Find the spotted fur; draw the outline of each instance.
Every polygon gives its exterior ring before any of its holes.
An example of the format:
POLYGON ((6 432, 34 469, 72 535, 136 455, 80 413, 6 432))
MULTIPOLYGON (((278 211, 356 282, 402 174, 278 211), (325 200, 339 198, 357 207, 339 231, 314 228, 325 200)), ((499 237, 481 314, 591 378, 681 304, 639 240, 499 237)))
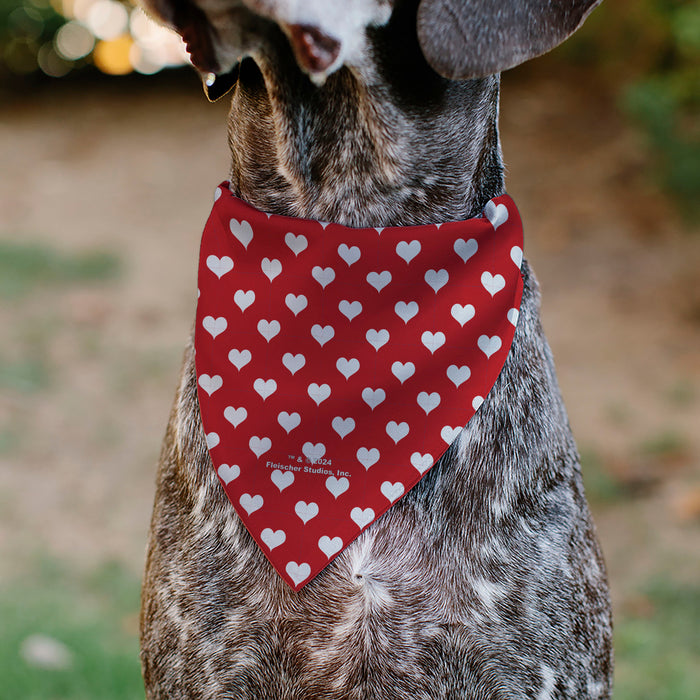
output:
MULTIPOLYGON (((609 699, 612 667, 610 606, 604 565, 583 490, 578 457, 539 318, 539 291, 529 265, 523 262, 524 296, 512 348, 497 382, 461 436, 425 477, 297 594, 274 571, 231 507, 210 463, 199 416, 192 343, 188 346, 160 460, 143 592, 141 624, 142 659, 147 698, 387 700, 609 699)), ((297 66, 273 1, 197 0, 221 43, 230 42, 225 56, 246 55, 233 96, 229 127, 232 162, 232 192, 264 211, 362 226, 408 225, 468 218, 505 189, 497 125, 499 80, 494 76, 458 82, 439 78, 425 62, 415 34, 416 2, 396 0, 387 23, 379 24, 386 1, 347 0, 368 26, 339 67, 314 85, 297 66)), ((171 23, 174 0, 151 0, 151 9, 171 23)), ((280 3, 291 13, 296 5, 321 12, 319 0, 280 3)))

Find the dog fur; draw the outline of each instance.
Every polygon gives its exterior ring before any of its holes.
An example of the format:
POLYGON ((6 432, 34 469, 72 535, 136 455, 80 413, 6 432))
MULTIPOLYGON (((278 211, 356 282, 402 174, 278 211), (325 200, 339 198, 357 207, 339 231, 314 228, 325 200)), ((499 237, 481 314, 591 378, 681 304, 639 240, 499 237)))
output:
MULTIPOLYGON (((211 465, 199 417, 192 342, 188 346, 161 456, 144 583, 141 623, 142 662, 147 698, 382 699, 600 699, 610 697, 612 666, 610 605, 604 565, 583 490, 578 457, 540 321, 538 285, 527 263, 523 262, 524 294, 512 349, 495 385, 460 437, 424 478, 302 590, 295 594, 274 571, 228 502, 211 465)), ((505 191, 497 121, 499 77, 491 74, 544 51, 570 34, 596 2, 524 0, 505 3, 489 0, 357 0, 167 0, 148 0, 149 10, 183 34, 202 73, 238 71, 229 122, 231 192, 263 211, 358 226, 416 225, 478 216, 487 201, 505 191), (292 31, 297 26, 313 26, 337 42, 338 52, 323 70, 309 72, 292 31), (510 42, 493 30, 495 16, 510 42)))

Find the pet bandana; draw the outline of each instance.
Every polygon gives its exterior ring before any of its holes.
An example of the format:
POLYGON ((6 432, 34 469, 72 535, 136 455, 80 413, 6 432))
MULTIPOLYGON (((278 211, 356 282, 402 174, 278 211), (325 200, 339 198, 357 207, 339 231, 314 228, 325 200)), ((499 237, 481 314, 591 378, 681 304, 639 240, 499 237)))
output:
POLYGON ((512 343, 522 295, 522 223, 513 201, 507 194, 489 201, 481 218, 433 225, 357 229, 329 223, 265 214, 233 196, 223 182, 204 231, 200 253, 195 341, 199 405, 208 449, 220 481, 243 523, 282 578, 296 591, 307 583, 426 474, 478 409, 500 373, 512 343))

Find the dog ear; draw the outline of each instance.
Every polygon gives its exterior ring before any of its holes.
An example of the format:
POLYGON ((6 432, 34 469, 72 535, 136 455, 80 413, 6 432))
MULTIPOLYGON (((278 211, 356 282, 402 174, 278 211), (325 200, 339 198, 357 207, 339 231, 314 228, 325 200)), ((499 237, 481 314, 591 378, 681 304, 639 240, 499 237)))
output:
POLYGON ((587 16, 602 0, 421 0, 417 17, 419 43, 427 61, 435 71, 444 77, 454 79, 478 78, 505 70, 550 50, 576 31, 587 16))
POLYGON ((192 0, 142 0, 143 8, 157 19, 173 28, 183 38, 192 64, 201 75, 206 96, 212 102, 217 100, 228 92, 235 85, 238 75, 237 65, 232 71, 222 74, 221 67, 215 51, 215 31, 203 11, 192 0))

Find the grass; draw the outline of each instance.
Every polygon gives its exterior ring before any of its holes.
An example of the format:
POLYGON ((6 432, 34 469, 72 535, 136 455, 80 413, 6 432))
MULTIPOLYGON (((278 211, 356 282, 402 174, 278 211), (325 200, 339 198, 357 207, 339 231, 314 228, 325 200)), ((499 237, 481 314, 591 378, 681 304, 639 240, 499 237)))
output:
POLYGON ((30 578, 25 577, 21 584, 8 584, 0 590, 0 700, 131 700, 144 698, 138 656, 138 643, 136 629, 140 582, 117 565, 107 565, 83 578, 78 577, 52 562, 43 562, 30 578), (66 646, 72 657, 72 665, 64 670, 31 667, 22 657, 20 650, 25 639, 38 634, 47 636, 66 646))
POLYGON ((42 244, 0 240, 0 299, 17 299, 38 288, 77 283, 100 281, 116 278, 121 268, 119 259, 111 253, 98 251, 74 255, 70 255, 56 251, 42 244))
POLYGON ((616 662, 616 681, 615 700, 697 700, 700 685, 700 588, 680 585, 667 580, 653 582, 643 590, 636 614, 622 614, 617 620, 615 636, 616 662))

